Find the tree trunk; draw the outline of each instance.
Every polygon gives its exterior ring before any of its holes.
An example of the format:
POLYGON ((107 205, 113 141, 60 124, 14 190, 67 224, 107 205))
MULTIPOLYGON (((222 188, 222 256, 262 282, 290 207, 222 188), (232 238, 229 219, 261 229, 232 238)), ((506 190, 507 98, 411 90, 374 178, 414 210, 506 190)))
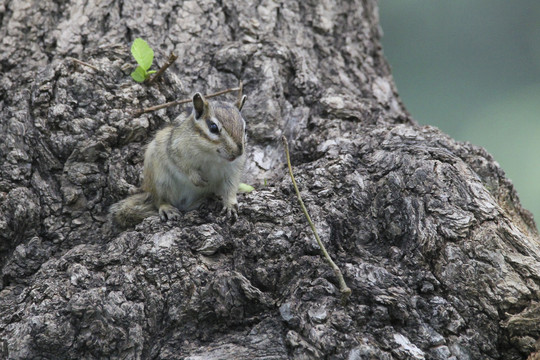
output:
POLYGON ((452 140, 435 128, 418 126, 402 106, 381 48, 377 8, 375 0, 221 1, 7 1, 0 1, 1 72, 0 89, 0 263, 2 270, 0 301, 0 358, 18 359, 524 359, 535 349, 535 340, 540 337, 540 244, 532 215, 520 206, 515 190, 494 159, 481 148, 452 140), (240 217, 234 225, 209 208, 186 213, 180 221, 164 223, 154 216, 121 233, 107 223, 107 209, 139 185, 144 147, 159 128, 186 111, 181 105, 135 117, 133 113, 145 107, 236 86, 241 79, 248 99, 243 112, 248 124, 248 163, 244 180, 257 190, 239 197, 240 217), (305 202, 326 247, 342 271, 353 293, 346 304, 341 304, 335 275, 322 257, 297 202, 285 165, 281 134, 289 139, 294 170, 305 202), (172 50, 180 57, 153 85, 136 84, 129 76, 135 65, 128 48, 136 37, 142 37, 155 49, 157 66, 163 64, 172 50))

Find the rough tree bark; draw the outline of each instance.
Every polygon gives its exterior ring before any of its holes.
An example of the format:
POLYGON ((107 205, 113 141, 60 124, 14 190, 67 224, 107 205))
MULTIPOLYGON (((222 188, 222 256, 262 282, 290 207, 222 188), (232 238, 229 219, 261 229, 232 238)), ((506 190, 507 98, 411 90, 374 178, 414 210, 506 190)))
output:
POLYGON ((22 359, 526 359, 539 337, 540 245, 532 216, 520 206, 515 190, 493 158, 479 147, 455 141, 434 128, 417 126, 401 104, 381 49, 377 7, 375 0, 245 1, 85 1, 1 0, 0 5, 0 110, 0 268, 0 358, 22 359), (207 208, 187 213, 179 223, 163 223, 153 216, 129 231, 115 233, 107 226, 106 209, 139 185, 144 146, 157 130, 186 110, 179 106, 133 118, 132 111, 191 95, 194 91, 211 92, 235 85, 242 79, 249 98, 244 113, 248 123, 249 159, 244 180, 258 189, 240 197, 240 219, 232 225, 207 208), (320 254, 296 201, 286 170, 280 137, 283 133, 290 141, 295 170, 304 200, 326 245, 353 291, 347 305, 340 304, 336 280, 320 254), (128 77, 133 65, 128 46, 139 35, 155 48, 158 65, 173 51, 180 57, 160 81, 150 86, 137 84, 128 77), (98 68, 99 72, 68 59, 73 56, 98 68))

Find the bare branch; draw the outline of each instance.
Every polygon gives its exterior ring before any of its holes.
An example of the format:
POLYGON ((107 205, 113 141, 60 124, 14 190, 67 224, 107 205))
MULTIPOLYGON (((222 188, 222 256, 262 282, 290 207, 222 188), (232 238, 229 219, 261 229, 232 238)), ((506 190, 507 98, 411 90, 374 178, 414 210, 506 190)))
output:
MULTIPOLYGON (((133 116, 136 117, 140 116, 145 113, 156 111, 161 109, 177 105, 188 103, 193 99, 190 98, 178 100, 146 108, 139 111, 135 112, 133 116)), ((238 91, 242 88, 238 87, 233 88, 229 88, 212 94, 205 95, 206 98, 210 98, 218 96, 227 93, 235 91, 238 91)))
POLYGON ((342 296, 341 300, 345 304, 352 291, 346 284, 340 269, 334 262, 326 250, 324 245, 322 242, 306 208, 303 201, 296 183, 292 169, 289 152, 288 142, 285 136, 282 136, 282 140, 284 145, 287 161, 289 172, 295 191, 297 195, 298 201, 307 220, 313 232, 317 242, 323 254, 327 261, 334 271, 338 279, 340 287, 340 291, 342 296))
POLYGON ((79 64, 90 68, 94 70, 99 72, 101 70, 95 66, 72 57, 66 57, 69 59, 79 64))
POLYGON ((166 70, 178 57, 172 51, 167 60, 167 61, 148 82, 150 84, 151 84, 156 81, 156 79, 162 75, 166 70))

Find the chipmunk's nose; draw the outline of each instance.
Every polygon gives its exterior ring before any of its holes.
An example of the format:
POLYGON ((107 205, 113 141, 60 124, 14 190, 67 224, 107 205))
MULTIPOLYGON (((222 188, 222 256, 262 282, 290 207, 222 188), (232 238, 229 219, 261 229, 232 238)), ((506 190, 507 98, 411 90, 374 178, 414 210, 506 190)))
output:
POLYGON ((236 157, 238 157, 242 155, 244 150, 243 144, 241 143, 236 143, 237 147, 237 151, 235 153, 236 157))

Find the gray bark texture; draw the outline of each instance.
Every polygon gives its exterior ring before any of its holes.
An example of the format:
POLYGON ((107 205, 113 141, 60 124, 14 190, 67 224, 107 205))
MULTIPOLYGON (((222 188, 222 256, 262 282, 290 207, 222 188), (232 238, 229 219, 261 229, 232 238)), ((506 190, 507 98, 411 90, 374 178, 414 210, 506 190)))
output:
MULTIPOLYGON (((0 0, 0 267, 0 359, 217 359, 527 359, 540 335, 540 243, 532 215, 521 207, 514 187, 491 156, 478 146, 455 141, 433 127, 416 125, 401 104, 381 47, 376 0, 237 1, 0 0), (140 185, 144 148, 157 130, 188 110, 180 105, 135 117, 132 113, 145 107, 236 86, 241 79, 248 98, 243 114, 248 124, 248 163, 243 180, 257 189, 239 196, 239 220, 231 224, 210 206, 184 214, 179 222, 161 222, 157 215, 126 231, 116 231, 107 221, 107 209, 140 185), (299 206, 285 165, 281 134, 290 140, 293 166, 304 199, 322 239, 353 292, 347 303, 341 304, 336 277, 322 256, 299 206), (135 67, 129 49, 134 38, 143 37, 155 50, 155 64, 162 65, 172 50, 180 57, 154 85, 137 84, 128 76, 135 67), (74 62, 71 57, 94 65, 98 70, 74 62)), ((220 98, 234 100, 235 93, 220 98)))

